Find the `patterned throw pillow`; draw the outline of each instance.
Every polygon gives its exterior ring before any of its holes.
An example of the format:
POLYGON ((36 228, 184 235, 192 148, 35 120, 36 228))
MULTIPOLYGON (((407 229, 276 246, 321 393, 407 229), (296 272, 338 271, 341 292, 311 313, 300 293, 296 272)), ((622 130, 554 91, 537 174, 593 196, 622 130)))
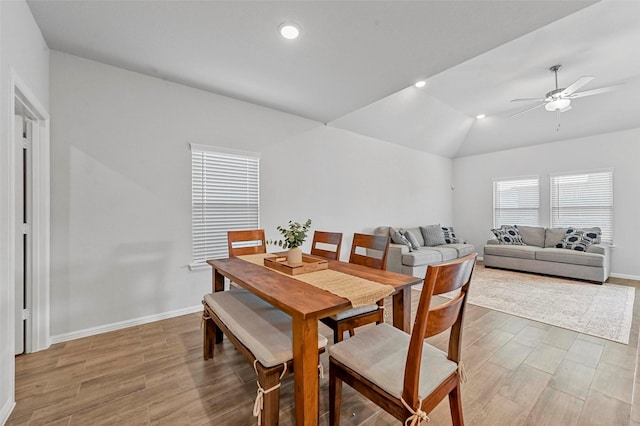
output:
POLYGON ((405 237, 404 232, 404 231, 400 229, 390 228, 390 236, 393 243, 406 245, 410 249, 408 250, 413 251, 411 242, 405 237))
POLYGON ((413 250, 417 250, 421 247, 415 235, 409 231, 407 229, 404 233, 404 237, 410 242, 410 248, 413 250))
POLYGON ((424 227, 420 227, 421 232, 425 241, 425 246, 429 247, 432 246, 442 245, 446 244, 444 237, 444 234, 440 225, 441 224, 431 225, 424 227))
POLYGON ((589 246, 593 244, 597 244, 600 240, 600 232, 593 229, 583 229, 569 228, 566 232, 564 238, 554 247, 568 249, 585 252, 589 246))
POLYGON ((525 245, 516 227, 514 226, 506 226, 504 225, 500 228, 491 230, 498 240, 500 244, 507 245, 525 245))
POLYGON ((459 239, 456 237, 455 232, 453 227, 441 227, 442 231, 443 231, 445 243, 448 244, 458 243, 459 239))

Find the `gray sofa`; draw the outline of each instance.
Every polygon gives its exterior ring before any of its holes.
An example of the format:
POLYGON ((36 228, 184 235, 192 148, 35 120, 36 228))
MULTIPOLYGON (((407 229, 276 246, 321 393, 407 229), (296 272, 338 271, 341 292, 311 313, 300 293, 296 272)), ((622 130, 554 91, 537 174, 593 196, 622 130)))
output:
POLYGON ((484 266, 530 272, 571 278, 601 283, 605 282, 609 276, 610 270, 610 251, 609 246, 601 244, 591 244, 583 251, 556 247, 563 239, 568 228, 551 228, 519 226, 517 228, 524 245, 501 244, 498 239, 490 239, 484 247, 484 266))
MULTIPOLYGON (((437 246, 426 246, 424 236, 419 226, 412 228, 403 228, 409 231, 416 237, 419 248, 413 249, 404 244, 390 243, 387 261, 387 270, 417 277, 424 278, 426 273, 427 266, 431 264, 435 264, 463 257, 474 252, 474 246, 463 242, 435 245, 437 246)), ((381 226, 374 230, 374 235, 379 235, 390 236, 390 229, 404 229, 399 227, 381 226)))

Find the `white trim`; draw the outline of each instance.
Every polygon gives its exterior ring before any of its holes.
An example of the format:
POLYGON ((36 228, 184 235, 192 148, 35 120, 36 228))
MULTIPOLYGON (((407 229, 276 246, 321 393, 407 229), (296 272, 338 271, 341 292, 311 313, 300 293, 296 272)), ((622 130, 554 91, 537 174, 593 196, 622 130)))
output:
POLYGON ((59 335, 51 336, 51 344, 54 344, 67 341, 126 328, 134 326, 141 325, 162 320, 176 317, 202 311, 202 305, 198 305, 181 309, 128 320, 80 330, 59 335))
POLYGON ((600 168, 583 170, 563 172, 559 172, 549 173, 549 177, 566 176, 570 176, 587 174, 600 173, 614 173, 614 169, 612 166, 607 168, 600 168))
MULTIPOLYGON (((15 116, 15 100, 19 99, 36 118, 32 123, 33 134, 32 153, 32 243, 33 248, 31 269, 32 277, 30 304, 32 315, 28 333, 27 352, 33 352, 45 349, 51 345, 49 337, 50 331, 50 121, 48 112, 32 91, 19 76, 15 70, 11 68, 10 83, 10 117, 15 116)), ((15 188, 15 167, 12 154, 11 159, 12 163, 10 185, 15 188)), ((12 195, 11 214, 15 213, 14 197, 12 195)), ((13 120, 10 120, 11 131, 13 131, 13 120)), ((12 240, 16 238, 13 234, 12 240)))
POLYGON ((615 273, 610 273, 609 277, 624 279, 635 280, 640 281, 640 276, 636 275, 621 274, 615 273))
POLYGON ((15 400, 13 397, 8 399, 6 403, 2 408, 0 411, 0 424, 4 425, 8 420, 8 419, 16 405, 15 400))
POLYGON ((188 145, 190 150, 203 151, 219 153, 242 157, 250 157, 260 159, 261 157, 261 153, 231 149, 199 144, 189 143, 188 145))

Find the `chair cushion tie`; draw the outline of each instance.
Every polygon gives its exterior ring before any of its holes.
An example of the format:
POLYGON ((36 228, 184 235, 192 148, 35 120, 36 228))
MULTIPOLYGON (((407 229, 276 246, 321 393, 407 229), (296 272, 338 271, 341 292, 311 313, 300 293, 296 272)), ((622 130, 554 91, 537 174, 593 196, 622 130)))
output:
POLYGON ((457 373, 462 384, 466 383, 467 379, 466 371, 462 362, 459 362, 458 365, 457 369, 457 373))
MULTIPOLYGON (((423 422, 429 422, 430 418, 428 417, 426 412, 423 411, 419 408, 414 411, 406 402, 401 396, 401 401, 405 407, 412 415, 407 418, 404 423, 405 426, 419 426, 423 422)), ((419 407, 421 407, 422 401, 419 401, 419 407)))

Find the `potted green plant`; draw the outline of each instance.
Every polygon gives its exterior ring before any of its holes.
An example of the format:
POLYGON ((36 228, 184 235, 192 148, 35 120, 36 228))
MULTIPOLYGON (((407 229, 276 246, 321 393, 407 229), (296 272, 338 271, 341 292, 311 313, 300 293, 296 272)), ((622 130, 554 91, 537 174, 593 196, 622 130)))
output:
POLYGON ((312 222, 310 218, 303 224, 297 222, 289 221, 287 226, 277 226, 277 230, 282 234, 283 238, 279 240, 270 240, 266 242, 269 244, 273 244, 288 250, 287 257, 287 263, 290 265, 302 264, 302 252, 300 247, 304 242, 306 238, 312 222))

